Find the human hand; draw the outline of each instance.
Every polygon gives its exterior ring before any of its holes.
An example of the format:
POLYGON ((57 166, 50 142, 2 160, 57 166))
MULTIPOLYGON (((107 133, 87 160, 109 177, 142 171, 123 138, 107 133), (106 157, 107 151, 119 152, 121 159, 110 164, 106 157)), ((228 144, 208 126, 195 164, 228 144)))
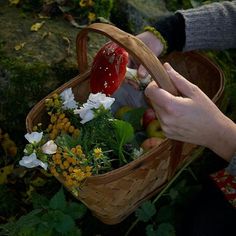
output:
POLYGON ((214 103, 195 85, 191 83, 178 73, 166 62, 164 66, 171 80, 182 95, 183 96, 174 96, 166 91, 158 87, 155 82, 151 82, 145 90, 145 94, 150 100, 156 112, 156 114, 160 121, 164 133, 168 138, 185 142, 188 142, 204 146, 209 148, 228 161, 232 155, 236 150, 235 139, 236 141, 236 125, 220 111, 214 103))
MULTIPOLYGON (((151 49, 152 52, 158 57, 162 52, 164 48, 164 46, 158 38, 152 33, 148 31, 146 31, 142 33, 135 36, 138 38, 151 49)), ((146 69, 141 65, 131 58, 131 59, 128 66, 132 68, 134 68, 138 70, 138 75, 140 78, 144 78, 148 76, 148 73, 146 69)))

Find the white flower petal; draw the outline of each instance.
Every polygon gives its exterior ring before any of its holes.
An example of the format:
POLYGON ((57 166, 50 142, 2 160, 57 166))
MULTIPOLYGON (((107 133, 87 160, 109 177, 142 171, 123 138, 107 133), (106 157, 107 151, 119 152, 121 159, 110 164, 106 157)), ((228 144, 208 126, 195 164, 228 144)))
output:
POLYGON ((93 119, 94 118, 94 114, 93 109, 97 109, 101 106, 102 106, 106 109, 110 109, 111 106, 115 100, 115 98, 110 97, 106 97, 106 95, 102 93, 95 93, 97 94, 90 93, 89 97, 88 98, 87 103, 84 103, 82 107, 79 108, 81 109, 76 109, 74 110, 74 114, 79 114, 82 120, 81 123, 83 124, 93 119))
POLYGON ((20 165, 28 168, 33 168, 39 166, 40 166, 46 170, 47 170, 48 164, 46 163, 44 163, 38 159, 37 158, 36 154, 34 153, 33 153, 29 156, 24 156, 19 162, 20 165))
POLYGON ((76 101, 73 100, 69 101, 63 102, 63 109, 77 109, 78 107, 76 101))
POLYGON ((57 145, 53 142, 55 141, 51 140, 49 141, 42 146, 41 148, 43 152, 43 153, 51 155, 51 154, 55 154, 57 150, 57 145))
POLYGON ((80 122, 83 124, 93 119, 94 118, 94 114, 93 110, 88 109, 81 107, 83 108, 78 109, 77 111, 78 113, 76 114, 79 114, 82 120, 80 122))
POLYGON ((69 88, 65 90, 60 94, 61 99, 62 97, 63 103, 63 108, 66 109, 77 109, 77 105, 75 100, 74 95, 71 88, 69 88))
POLYGON ((74 100, 74 95, 71 88, 69 88, 65 90, 60 94, 60 97, 64 100, 62 101, 70 100, 72 97, 74 100))
POLYGON ((89 96, 88 101, 89 102, 92 104, 94 104, 94 108, 98 108, 102 105, 103 105, 105 109, 110 109, 111 105, 114 103, 115 99, 116 98, 108 97, 104 94, 103 93, 99 93, 95 94, 91 93, 89 96))
POLYGON ((27 133, 25 136, 25 137, 28 141, 30 143, 37 143, 41 141, 43 134, 43 132, 34 132, 30 133, 27 133))

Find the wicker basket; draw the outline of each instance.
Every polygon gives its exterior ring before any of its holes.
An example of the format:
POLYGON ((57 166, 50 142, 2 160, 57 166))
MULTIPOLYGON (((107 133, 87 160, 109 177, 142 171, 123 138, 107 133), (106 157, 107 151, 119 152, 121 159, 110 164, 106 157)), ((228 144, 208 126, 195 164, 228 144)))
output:
MULTIPOLYGON (((173 176, 179 168, 183 166, 185 162, 191 160, 191 155, 198 146, 191 144, 178 142, 166 139, 161 145, 151 150, 136 160, 119 168, 102 175, 92 176, 87 178, 77 198, 81 201, 91 210, 93 214, 103 222, 107 224, 115 224, 120 222, 124 219, 138 207, 142 202, 155 194, 163 188, 173 176)), ((90 71, 87 59, 87 37, 89 32, 95 32, 106 36, 126 49, 130 55, 142 63, 160 86, 173 94, 177 94, 176 90, 170 81, 161 63, 149 49, 137 38, 109 24, 95 23, 80 31, 77 37, 77 51, 79 68, 81 73, 54 91, 34 106, 27 116, 26 121, 27 132, 31 132, 34 125, 43 121, 46 116, 44 104, 45 99, 49 97, 55 92, 60 93, 67 88, 71 87, 77 100, 81 102, 86 102, 89 92, 89 79, 90 71)), ((222 96, 224 87, 224 77, 220 69, 208 59, 204 56, 195 52, 190 52, 186 53, 174 53, 163 59, 170 62, 172 66, 189 80, 197 85, 217 104, 222 96)), ((62 178, 57 179, 63 183, 62 178)))

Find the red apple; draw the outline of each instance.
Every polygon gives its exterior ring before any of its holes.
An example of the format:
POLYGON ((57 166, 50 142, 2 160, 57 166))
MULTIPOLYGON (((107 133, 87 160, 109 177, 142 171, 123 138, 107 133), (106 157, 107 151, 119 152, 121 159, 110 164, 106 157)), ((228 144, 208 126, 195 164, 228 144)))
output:
POLYGON ((147 151, 155 147, 160 145, 163 141, 163 139, 155 137, 150 137, 152 138, 149 138, 143 141, 142 145, 141 143, 141 148, 145 151, 147 151))
POLYGON ((156 119, 156 117, 154 109, 150 108, 147 108, 144 113, 142 117, 142 125, 144 128, 145 130, 146 128, 150 122, 156 119))
POLYGON ((148 137, 156 137, 164 139, 165 137, 161 129, 161 127, 159 122, 156 118, 155 120, 153 120, 147 125, 146 129, 146 133, 148 137))

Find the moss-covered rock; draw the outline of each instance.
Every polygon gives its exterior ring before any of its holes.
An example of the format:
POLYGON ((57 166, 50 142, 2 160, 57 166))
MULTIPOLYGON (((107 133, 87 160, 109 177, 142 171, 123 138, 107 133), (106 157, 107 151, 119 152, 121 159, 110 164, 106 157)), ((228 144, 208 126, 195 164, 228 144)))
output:
MULTIPOLYGON (((77 66, 75 40, 79 29, 72 26, 61 17, 50 19, 40 19, 39 16, 29 12, 25 13, 19 8, 13 6, 9 6, 8 1, 0 2, 0 98, 0 121, 1 127, 9 132, 17 132, 15 131, 25 132, 25 118, 32 106, 50 92, 60 85, 72 78, 79 73, 77 66), (43 26, 36 32, 30 31, 33 24, 44 21, 43 26)), ((103 38, 98 35, 95 35, 89 39, 89 61, 91 61, 96 50, 105 42, 103 38)))
POLYGON ((168 11, 166 8, 164 0, 158 0, 160 1, 152 0, 116 0, 118 1, 114 1, 114 4, 110 19, 116 25, 120 28, 126 31, 131 33, 136 34, 142 31, 145 26, 150 24, 153 20, 162 15, 167 13, 168 11))

